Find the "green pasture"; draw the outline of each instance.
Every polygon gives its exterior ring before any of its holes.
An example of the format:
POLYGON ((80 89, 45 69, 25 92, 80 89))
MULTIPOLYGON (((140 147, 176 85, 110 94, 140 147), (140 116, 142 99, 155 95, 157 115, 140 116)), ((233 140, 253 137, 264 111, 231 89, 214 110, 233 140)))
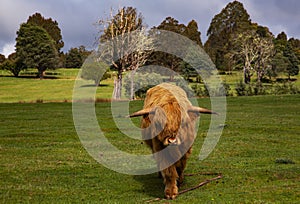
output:
MULTIPOLYGON (((0 103, 46 102, 70 102, 72 99, 72 94, 75 80, 80 69, 68 69, 62 68, 60 69, 47 71, 45 79, 41 80, 36 77, 36 69, 31 69, 21 72, 20 77, 16 78, 11 75, 7 72, 0 70, 0 103)), ((113 78, 102 81, 97 89, 96 98, 99 99, 109 99, 112 97, 113 89, 113 78)), ((235 91, 235 87, 238 82, 242 79, 242 72, 232 72, 231 74, 221 75, 221 79, 227 84, 230 85, 231 90, 230 91, 231 95, 236 95, 235 91)), ((294 83, 300 90, 300 76, 292 78, 296 79, 294 83)), ((93 86, 94 81, 90 81, 91 86, 93 86)), ((286 76, 282 76, 283 79, 286 76)), ((204 87, 204 84, 201 85, 204 87)))
MULTIPOLYGON (((16 78, 9 75, 5 71, 0 72, 0 103, 3 102, 11 103, 20 102, 57 102, 72 101, 72 94, 75 80, 80 69, 58 69, 58 70, 46 72, 46 77, 41 80, 35 76, 35 70, 31 70, 21 73, 20 77, 16 78)), ((104 81, 98 88, 96 98, 111 98, 113 89, 113 79, 108 79, 104 81)), ((91 86, 93 85, 93 81, 91 81, 91 86)))
MULTIPOLYGON (((144 203, 148 200, 158 197, 163 197, 163 183, 155 174, 136 176, 126 175, 115 172, 104 167, 89 156, 81 144, 75 130, 72 117, 72 103, 0 103, 0 203, 144 203)), ((186 173, 208 172, 213 173, 222 173, 223 178, 202 187, 179 196, 176 200, 168 203, 300 203, 300 151, 299 146, 300 122, 300 95, 282 96, 232 97, 227 98, 227 118, 225 128, 218 144, 211 155, 203 161, 198 160, 199 152, 209 124, 210 116, 206 115, 201 116, 200 127, 194 147, 193 155, 188 162, 186 173)), ((142 152, 149 151, 141 141, 131 139, 121 134, 115 125, 110 112, 110 103, 97 103, 96 110, 99 124, 104 131, 107 138, 121 150, 131 152, 142 152)), ((188 188, 214 176, 202 174, 185 178, 185 182, 181 189, 188 188)), ((142 101, 130 102, 130 108, 136 110, 142 106, 142 101)), ((209 99, 199 99, 199 104, 205 107, 209 107, 209 99)), ((39 81, 34 79, 35 83, 41 83, 48 80, 39 81)), ((134 122, 138 125, 140 119, 136 118, 134 122)), ((166 201, 160 201, 156 203, 166 203, 166 201)), ((10 78, 3 78, 9 81, 10 78)))

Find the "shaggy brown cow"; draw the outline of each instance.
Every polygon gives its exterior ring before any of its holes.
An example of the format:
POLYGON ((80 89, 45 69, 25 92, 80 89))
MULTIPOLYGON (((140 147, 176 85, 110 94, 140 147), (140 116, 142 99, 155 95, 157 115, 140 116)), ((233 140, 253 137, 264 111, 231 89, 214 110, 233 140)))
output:
POLYGON ((178 187, 183 181, 183 172, 186 166, 186 160, 190 155, 192 150, 192 146, 195 136, 195 126, 196 120, 200 113, 212 114, 212 111, 202 108, 193 106, 188 99, 185 91, 177 86, 167 83, 163 83, 148 90, 146 96, 143 109, 130 115, 132 117, 143 116, 141 123, 142 132, 142 136, 146 143, 152 150, 159 169, 164 181, 165 187, 165 197, 168 199, 174 199, 178 194, 178 187))

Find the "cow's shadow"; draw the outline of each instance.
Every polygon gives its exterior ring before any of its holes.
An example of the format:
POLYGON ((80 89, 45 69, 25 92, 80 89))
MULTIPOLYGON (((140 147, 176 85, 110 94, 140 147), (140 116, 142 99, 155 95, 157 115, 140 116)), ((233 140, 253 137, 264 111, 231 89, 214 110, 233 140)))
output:
POLYGON ((148 196, 156 198, 161 197, 163 198, 164 194, 164 186, 162 178, 159 178, 158 173, 152 173, 154 174, 142 175, 134 176, 134 179, 139 182, 143 185, 143 189, 142 187, 141 192, 148 195, 148 196))

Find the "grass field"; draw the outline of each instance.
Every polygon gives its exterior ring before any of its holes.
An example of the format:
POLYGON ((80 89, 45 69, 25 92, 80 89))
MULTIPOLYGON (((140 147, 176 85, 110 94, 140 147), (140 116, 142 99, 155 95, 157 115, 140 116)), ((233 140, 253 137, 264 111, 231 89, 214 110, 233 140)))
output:
MULTIPOLYGON (((0 203, 143 203, 147 200, 163 196, 163 184, 156 174, 140 176, 133 176, 120 174, 107 169, 91 158, 82 146, 74 128, 72 117, 72 108, 70 103, 0 103, 0 167, 0 203)), ((204 172, 223 173, 222 179, 195 190, 182 195, 169 203, 300 203, 300 151, 299 147, 300 95, 283 96, 233 97, 227 98, 228 108, 226 126, 217 147, 208 158, 201 162, 197 158, 203 141, 210 117, 206 115, 201 117, 201 128, 195 143, 193 156, 188 162, 186 173, 204 172)), ((96 109, 99 124, 105 126, 106 135, 118 148, 130 151, 135 150, 145 151, 146 147, 139 141, 123 137, 114 125, 110 112, 110 103, 98 103, 96 109)), ((183 189, 193 186, 211 177, 209 174, 190 177, 186 177, 183 189)), ((142 106, 142 101, 133 101, 130 106, 137 108, 142 106)), ((209 106, 209 99, 200 99, 200 105, 209 106)))
MULTIPOLYGON (((0 90, 0 102, 12 103, 19 102, 55 102, 72 101, 72 94, 75 80, 77 76, 79 69, 59 69, 52 73, 55 75, 46 75, 45 79, 41 80, 35 77, 34 70, 30 70, 26 72, 21 73, 19 78, 12 77, 5 72, 0 70, 0 90)), ((103 85, 98 88, 96 98, 111 98, 112 94, 113 86, 113 79, 109 79, 102 81, 103 85)), ((91 86, 93 83, 91 80, 91 86)))
MULTIPOLYGON (((74 80, 75 80, 80 69, 58 69, 54 71, 50 71, 46 72, 46 78, 42 80, 36 78, 35 75, 36 70, 31 69, 21 73, 19 78, 13 77, 5 71, 0 70, 0 103, 7 103, 30 102, 58 102, 71 101, 74 84, 74 80)), ((107 79, 102 81, 100 86, 98 87, 97 92, 95 97, 102 99, 109 99, 112 97, 113 89, 113 79, 107 79)), ((231 88, 230 94, 236 95, 235 91, 235 87, 238 82, 242 79, 242 72, 234 72, 230 75, 221 75, 222 80, 228 84, 231 88)), ((294 83, 297 88, 300 89, 300 77, 299 75, 293 79, 297 79, 294 83)), ((93 81, 91 81, 91 86, 93 85, 93 81)))

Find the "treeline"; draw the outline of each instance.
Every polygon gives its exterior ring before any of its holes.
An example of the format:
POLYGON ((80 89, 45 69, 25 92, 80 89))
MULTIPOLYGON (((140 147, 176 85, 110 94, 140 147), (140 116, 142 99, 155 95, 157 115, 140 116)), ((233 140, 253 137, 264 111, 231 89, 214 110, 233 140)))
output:
MULTIPOLYGON (((243 72, 243 82, 249 84, 254 79, 259 83, 266 79, 272 80, 281 74, 285 74, 288 79, 299 74, 300 50, 300 40, 293 38, 288 39, 284 31, 275 37, 268 28, 252 22, 250 16, 244 7, 243 4, 237 1, 233 1, 226 6, 219 14, 215 15, 211 22, 207 33, 208 39, 203 45, 197 22, 193 19, 186 25, 179 23, 174 17, 168 17, 159 25, 152 28, 171 31, 187 37, 194 41, 206 51, 218 69, 222 74, 229 74, 233 71, 239 70, 243 72)), ((29 17, 26 23, 21 24, 17 33, 16 44, 16 52, 10 55, 7 59, 2 55, 0 55, 0 67, 11 72, 16 76, 24 69, 34 67, 38 69, 39 77, 43 77, 43 74, 46 69, 53 69, 57 67, 81 67, 82 63, 90 53, 83 45, 77 48, 71 48, 66 54, 61 51, 64 44, 58 23, 50 18, 46 20, 41 14, 37 13, 29 17)), ((148 52, 155 46, 151 40, 147 40, 147 52, 138 52, 142 55, 133 55, 127 56, 121 55, 125 58, 112 63, 110 69, 118 71, 117 84, 122 82, 122 72, 125 70, 133 70, 145 64, 154 64, 163 66, 183 75, 187 79, 197 75, 194 69, 175 56, 161 52, 148 52)), ((139 30, 145 32, 145 36, 137 36, 141 39, 147 39, 147 32, 146 32, 142 14, 137 12, 136 8, 128 7, 124 7, 115 14, 111 13, 110 19, 103 19, 99 21, 103 28, 100 32, 99 43, 105 40, 110 39, 119 34, 128 33, 135 30, 139 30), (121 24, 126 21, 126 25, 121 24)), ((94 71, 90 73, 85 73, 84 77, 95 80, 95 84, 99 83, 99 79, 95 79, 94 71)), ((172 80, 172 74, 170 74, 170 80, 172 80)))
POLYGON ((80 68, 86 58, 91 52, 86 49, 84 45, 77 48, 72 48, 66 53, 64 53, 60 50, 65 46, 62 37, 61 30, 58 25, 58 22, 50 18, 46 19, 40 13, 36 13, 29 17, 26 23, 22 23, 17 33, 16 44, 16 52, 10 54, 7 58, 2 54, 0 54, 0 69, 9 71, 15 76, 17 77, 21 71, 30 68, 37 68, 38 72, 38 77, 43 78, 44 72, 48 69, 54 69, 59 67, 76 68, 80 68))
POLYGON ((300 40, 292 38, 288 39, 286 34, 283 32, 275 37, 268 28, 252 22, 249 15, 243 6, 243 4, 235 0, 234 2, 230 3, 218 14, 213 18, 207 33, 208 39, 204 46, 205 50, 210 56, 219 70, 230 72, 233 70, 244 70, 244 83, 250 83, 252 77, 255 72, 258 82, 261 82, 264 77, 268 77, 270 78, 278 76, 279 73, 284 73, 290 79, 291 76, 298 75, 299 71, 300 49, 300 40))

